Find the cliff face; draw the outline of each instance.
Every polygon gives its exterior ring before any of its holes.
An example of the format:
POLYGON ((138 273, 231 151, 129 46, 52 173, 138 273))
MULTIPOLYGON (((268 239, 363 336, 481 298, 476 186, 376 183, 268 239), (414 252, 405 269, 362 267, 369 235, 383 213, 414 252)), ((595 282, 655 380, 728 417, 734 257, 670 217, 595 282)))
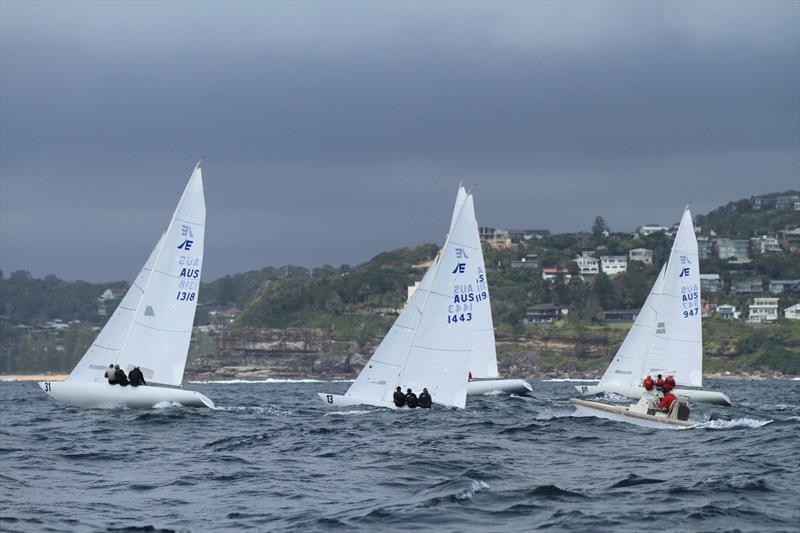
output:
MULTIPOLYGON (((267 378, 284 379, 347 379, 355 377, 377 347, 381 339, 372 339, 361 346, 353 340, 335 337, 319 329, 294 328, 290 329, 247 329, 226 331, 216 338, 216 353, 203 355, 190 364, 186 374, 191 379, 263 379, 267 378)), ((586 340, 554 337, 522 336, 498 336, 497 340, 499 372, 502 376, 528 378, 557 377, 568 375, 579 377, 599 375, 608 363, 617 346, 616 341, 612 346, 607 339, 586 340)))

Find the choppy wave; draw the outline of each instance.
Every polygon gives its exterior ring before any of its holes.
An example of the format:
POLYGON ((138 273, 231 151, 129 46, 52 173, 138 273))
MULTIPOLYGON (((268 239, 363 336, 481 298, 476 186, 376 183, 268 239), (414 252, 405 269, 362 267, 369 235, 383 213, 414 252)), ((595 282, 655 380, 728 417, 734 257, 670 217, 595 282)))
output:
POLYGON ((203 392, 215 401, 216 410, 166 404, 150 410, 120 408, 82 410, 61 405, 44 394, 35 383, 0 383, 0 465, 1 529, 25 531, 56 530, 108 530, 108 509, 116 510, 114 529, 137 531, 239 530, 272 531, 456 531, 470 532, 550 529, 560 531, 641 531, 643 524, 663 523, 688 530, 796 530, 797 431, 800 426, 800 382, 735 380, 716 381, 717 388, 733 394, 734 407, 692 404, 691 419, 706 420, 713 412, 733 417, 679 432, 662 431, 594 417, 576 418, 568 401, 575 389, 567 382, 537 382, 534 393, 521 398, 507 395, 469 396, 466 409, 396 410, 358 407, 329 409, 317 399, 318 392, 343 391, 348 385, 316 381, 253 386, 203 382, 203 392))
POLYGON ((553 378, 549 379, 539 380, 544 383, 556 383, 569 382, 590 383, 596 383, 600 380, 595 379, 579 378, 553 378))

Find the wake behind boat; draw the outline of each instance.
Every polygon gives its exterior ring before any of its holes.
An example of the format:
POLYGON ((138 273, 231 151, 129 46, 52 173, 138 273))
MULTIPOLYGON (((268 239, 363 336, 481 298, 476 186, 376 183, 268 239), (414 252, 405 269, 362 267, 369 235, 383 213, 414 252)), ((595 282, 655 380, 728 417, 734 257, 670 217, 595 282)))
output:
POLYGON ((205 205, 201 169, 199 163, 194 170, 178 204, 166 231, 159 240, 141 271, 100 333, 65 381, 45 381, 38 384, 48 395, 67 404, 86 408, 97 407, 124 406, 136 408, 149 408, 165 402, 200 407, 214 407, 213 402, 202 394, 180 388, 189 347, 197 302, 202 264, 205 221, 205 205), (114 370, 114 364, 129 374, 137 367, 148 385, 128 386, 110 383, 105 373, 114 370))
POLYGON ((646 376, 673 375, 678 385, 674 393, 693 401, 731 406, 731 401, 725 393, 702 390, 702 321, 700 305, 700 288, 698 248, 690 211, 686 207, 668 261, 663 267, 634 323, 611 363, 597 385, 581 385, 574 387, 582 394, 613 393, 640 400, 644 393, 642 382, 646 376))

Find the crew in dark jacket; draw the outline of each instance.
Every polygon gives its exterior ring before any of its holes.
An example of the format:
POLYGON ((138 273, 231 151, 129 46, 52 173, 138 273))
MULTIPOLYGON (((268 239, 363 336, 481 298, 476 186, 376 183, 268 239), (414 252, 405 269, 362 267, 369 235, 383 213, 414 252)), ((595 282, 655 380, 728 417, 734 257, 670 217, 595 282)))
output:
POLYGON ((130 381, 130 385, 134 387, 142 385, 146 385, 146 383, 142 372, 139 367, 135 367, 135 368, 131 370, 128 377, 130 381))
POLYGON ((432 408, 432 398, 427 389, 428 388, 423 388, 423 390, 419 396, 419 408, 432 408))
POLYGON ((393 395, 393 399, 394 403, 397 407, 403 407, 406 402, 405 395, 403 394, 400 386, 397 386, 395 391, 393 395))
POLYGON ((108 383, 112 385, 117 383, 115 372, 114 363, 110 364, 108 369, 105 373, 104 377, 106 377, 108 381, 108 383))
POLYGON ((129 382, 128 378, 124 371, 118 366, 120 365, 115 365, 115 376, 117 383, 123 386, 128 386, 129 382))
POLYGON ((412 389, 408 388, 405 398, 406 404, 409 408, 416 408, 418 405, 418 399, 415 393, 413 393, 412 389))

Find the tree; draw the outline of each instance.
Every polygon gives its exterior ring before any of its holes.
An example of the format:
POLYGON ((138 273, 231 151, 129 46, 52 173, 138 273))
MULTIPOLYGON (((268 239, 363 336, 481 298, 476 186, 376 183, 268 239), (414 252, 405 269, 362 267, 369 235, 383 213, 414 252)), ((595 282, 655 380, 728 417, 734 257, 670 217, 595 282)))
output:
POLYGON ((603 237, 605 232, 609 232, 609 228, 605 222, 603 216, 597 216, 592 226, 592 233, 594 237, 603 237))
POLYGON ((592 292, 600 306, 605 310, 611 309, 616 305, 617 299, 614 286, 609 277, 605 273, 601 272, 595 276, 592 288, 592 292))

